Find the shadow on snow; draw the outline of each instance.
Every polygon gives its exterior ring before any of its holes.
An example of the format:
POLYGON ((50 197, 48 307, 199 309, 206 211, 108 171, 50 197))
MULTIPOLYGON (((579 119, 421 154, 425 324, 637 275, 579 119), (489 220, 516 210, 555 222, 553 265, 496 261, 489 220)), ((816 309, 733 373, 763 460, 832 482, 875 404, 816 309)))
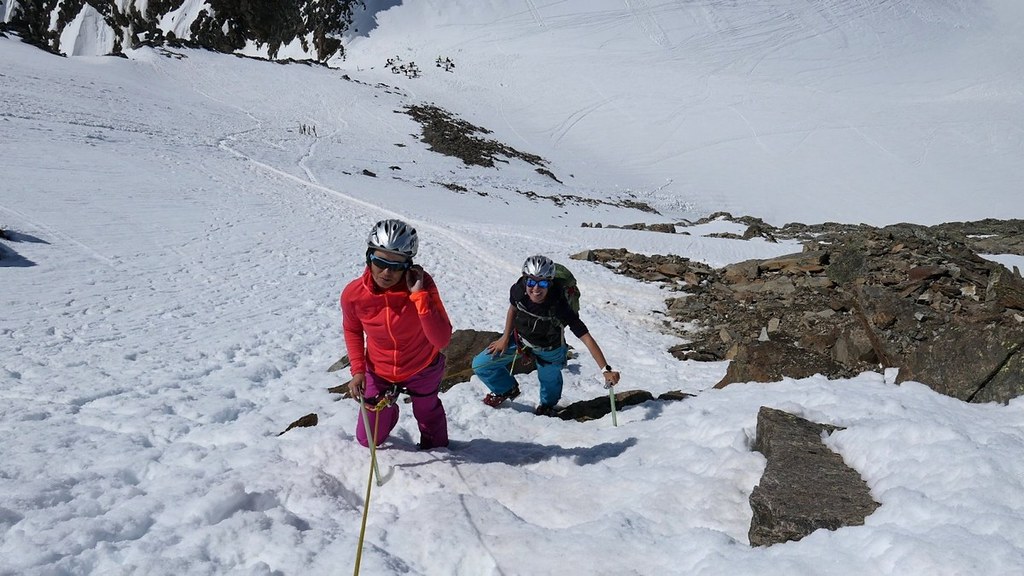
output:
MULTIPOLYGON (((36 265, 36 263, 22 256, 3 242, 0 242, 0 267, 28 267, 36 265)), ((10 242, 18 242, 39 243, 48 244, 48 243, 36 237, 21 233, 10 231, 4 231, 4 239, 10 242)))

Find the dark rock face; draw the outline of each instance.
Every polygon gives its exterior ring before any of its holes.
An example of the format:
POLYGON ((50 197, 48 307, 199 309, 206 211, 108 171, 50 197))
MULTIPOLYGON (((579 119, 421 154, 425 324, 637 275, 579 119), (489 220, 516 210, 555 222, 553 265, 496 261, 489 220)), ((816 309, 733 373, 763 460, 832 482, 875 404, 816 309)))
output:
POLYGON ((807 350, 802 350, 790 344, 767 341, 741 346, 729 366, 725 378, 714 387, 721 388, 731 382, 771 382, 781 380, 785 377, 796 378, 806 378, 820 373, 841 374, 846 372, 843 366, 827 356, 807 350))
POLYGON ((974 252, 1016 253, 1024 243, 1024 221, 985 221, 927 227, 905 224, 880 228, 829 224, 813 227, 793 223, 779 230, 755 222, 749 225, 764 237, 805 239, 803 252, 766 260, 742 262, 717 270, 676 255, 646 256, 619 250, 591 250, 575 257, 601 263, 623 274, 648 281, 662 282, 685 295, 667 300, 669 318, 678 322, 696 322, 698 328, 681 332, 689 341, 670 350, 680 359, 733 361, 719 386, 741 381, 775 381, 785 376, 800 378, 818 373, 830 377, 849 377, 856 373, 888 367, 900 368, 898 381, 918 380, 942 393, 970 402, 1006 401, 1021 394, 1024 387, 1024 281, 1018 272, 981 258, 974 252))
POLYGON ((502 143, 480 137, 478 134, 491 134, 490 130, 472 124, 453 115, 448 111, 432 105, 415 105, 406 108, 406 113, 423 126, 422 140, 429 145, 429 149, 438 153, 459 158, 467 165, 473 165, 485 167, 494 167, 495 161, 507 161, 500 158, 517 158, 534 165, 544 167, 547 163, 544 159, 536 155, 522 152, 502 143))
POLYGON ((749 499, 753 514, 748 536, 751 546, 763 546, 800 539, 820 528, 832 530, 846 526, 864 525, 864 519, 879 506, 871 497, 867 486, 857 472, 846 466, 841 457, 827 448, 821 441, 822 434, 834 431, 834 427, 814 423, 782 411, 762 406, 758 414, 757 437, 753 448, 766 456, 767 464, 759 484, 754 488, 749 499))
POLYGON ((289 424, 286 429, 277 435, 280 436, 294 428, 303 427, 312 427, 318 425, 318 415, 315 413, 310 413, 289 424))
MULTIPOLYGON (((611 402, 610 397, 606 395, 589 400, 573 403, 558 411, 557 416, 564 420, 574 420, 581 422, 603 418, 611 413, 611 402)), ((641 389, 615 393, 616 409, 642 404, 655 399, 650 392, 641 389)))
MULTIPOLYGON (((363 4, 360 0, 208 0, 184 38, 160 29, 159 25, 164 16, 179 9, 185 4, 184 0, 149 0, 142 11, 131 1, 122 10, 121 3, 110 0, 89 0, 89 4, 102 16, 107 25, 119 33, 113 50, 114 54, 142 45, 185 45, 229 53, 239 50, 249 42, 266 47, 270 58, 275 60, 281 47, 298 39, 303 49, 314 60, 322 62, 342 52, 341 35, 349 26, 354 8, 363 4)), ((13 13, 7 28, 18 31, 26 41, 56 53, 60 50, 60 34, 88 3, 84 0, 42 0, 37 2, 20 2, 13 13), (59 15, 52 30, 50 17, 55 12, 59 15)))

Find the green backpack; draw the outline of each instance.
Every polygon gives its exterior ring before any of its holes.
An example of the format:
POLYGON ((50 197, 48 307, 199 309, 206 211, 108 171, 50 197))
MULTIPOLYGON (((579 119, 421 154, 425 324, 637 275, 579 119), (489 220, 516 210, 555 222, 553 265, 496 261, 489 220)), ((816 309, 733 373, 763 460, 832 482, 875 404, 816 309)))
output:
POLYGON ((555 263, 555 279, 562 287, 566 298, 569 303, 572 310, 578 313, 579 309, 580 293, 576 280, 570 270, 561 264, 555 263))

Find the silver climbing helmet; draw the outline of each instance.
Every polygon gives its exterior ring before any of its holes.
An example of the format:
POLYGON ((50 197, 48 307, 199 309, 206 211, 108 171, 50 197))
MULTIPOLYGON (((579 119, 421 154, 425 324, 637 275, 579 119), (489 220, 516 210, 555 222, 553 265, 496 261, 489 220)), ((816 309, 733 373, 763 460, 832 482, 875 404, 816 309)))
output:
POLYGON ((368 250, 377 249, 405 255, 411 260, 418 252, 418 239, 416 230, 401 220, 393 219, 378 221, 372 229, 367 239, 368 250))
POLYGON ((555 263, 549 258, 542 255, 535 255, 527 258, 524 263, 522 269, 523 276, 530 276, 540 278, 553 278, 555 275, 555 263))

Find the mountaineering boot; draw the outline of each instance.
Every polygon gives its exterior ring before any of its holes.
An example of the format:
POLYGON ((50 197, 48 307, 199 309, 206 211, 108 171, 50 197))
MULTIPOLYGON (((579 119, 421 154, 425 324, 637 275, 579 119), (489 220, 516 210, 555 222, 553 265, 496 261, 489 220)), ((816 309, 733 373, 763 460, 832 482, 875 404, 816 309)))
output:
POLYGON ((517 384, 507 392, 502 394, 489 393, 484 397, 483 402, 489 406, 496 408, 506 400, 511 400, 516 398, 520 394, 520 390, 517 384))
POLYGON ((435 448, 446 448, 449 444, 447 441, 443 444, 435 444, 431 442, 421 439, 417 444, 417 449, 421 451, 434 449, 435 448))
POLYGON ((534 411, 534 414, 540 416, 555 416, 557 412, 556 406, 549 406, 542 404, 538 405, 534 411))

